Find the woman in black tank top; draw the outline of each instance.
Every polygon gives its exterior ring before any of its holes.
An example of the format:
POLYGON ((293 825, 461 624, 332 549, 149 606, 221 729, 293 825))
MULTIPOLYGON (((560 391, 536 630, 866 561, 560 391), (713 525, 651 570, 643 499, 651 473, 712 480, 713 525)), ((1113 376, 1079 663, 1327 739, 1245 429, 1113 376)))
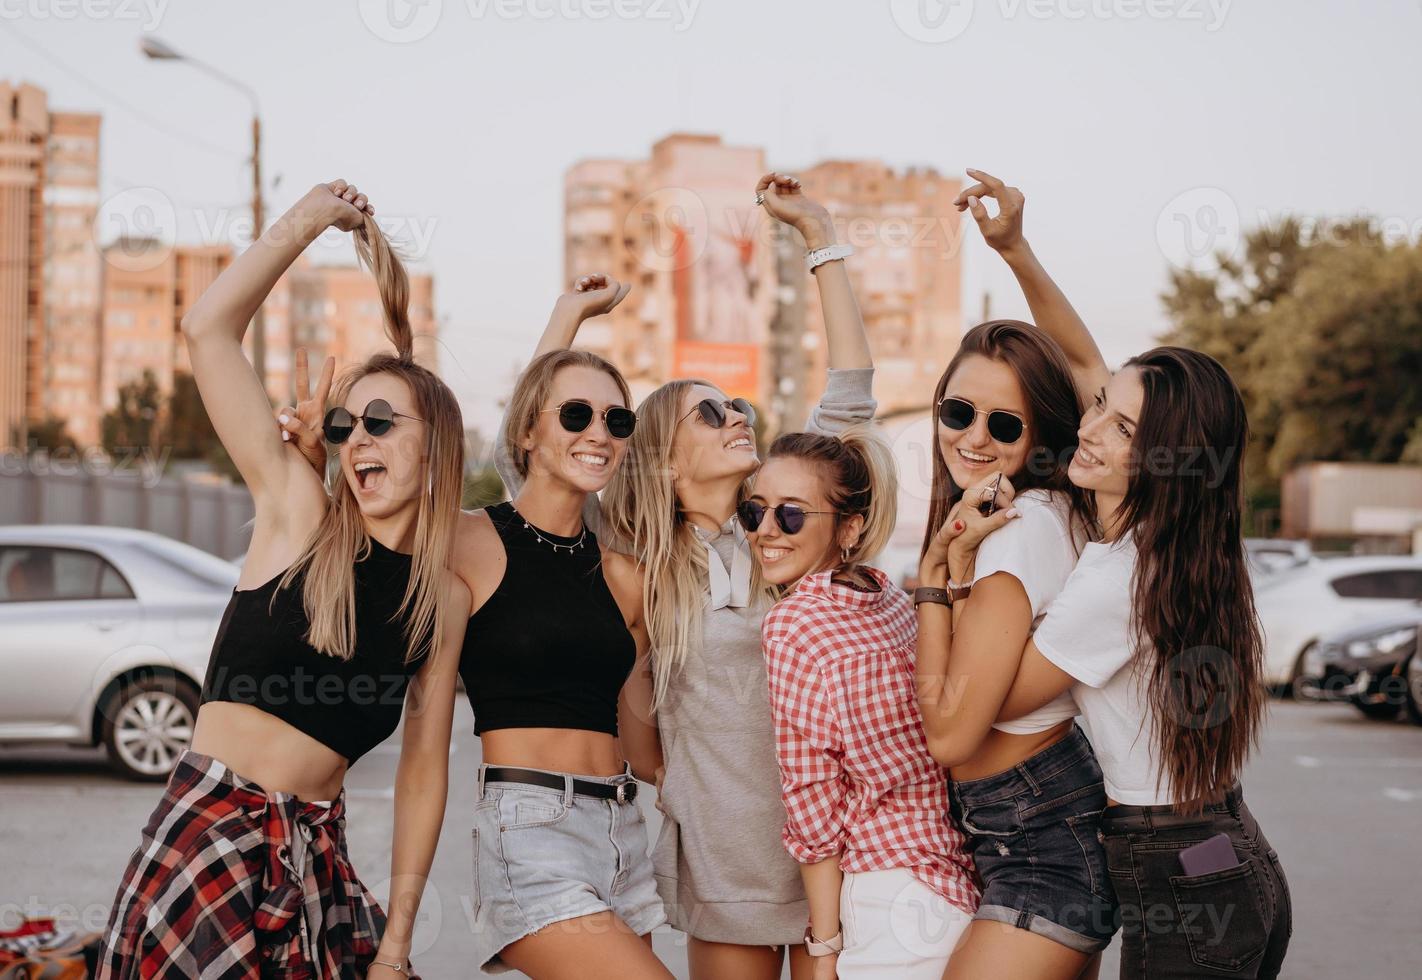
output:
MULTIPOLYGON (((447 386, 412 360, 407 278, 356 188, 339 181, 315 187, 227 269, 183 319, 193 373, 214 427, 254 498, 255 518, 251 547, 216 641, 190 750, 181 757, 120 886, 101 955, 98 977, 255 975, 390 978, 408 975, 409 936, 443 816, 451 713, 469 592, 446 570, 462 484, 463 434, 458 406, 447 386), (265 389, 241 350, 246 325, 273 285, 312 240, 332 225, 355 233, 357 250, 378 281, 394 353, 376 355, 341 381, 325 432, 340 451, 328 488, 271 424, 265 389), (348 766, 396 729, 408 691, 413 706, 404 734, 396 792, 396 826, 411 838, 394 849, 391 923, 361 883, 346 854, 343 776, 348 766)), ((334 365, 328 363, 319 397, 324 401, 334 365)))

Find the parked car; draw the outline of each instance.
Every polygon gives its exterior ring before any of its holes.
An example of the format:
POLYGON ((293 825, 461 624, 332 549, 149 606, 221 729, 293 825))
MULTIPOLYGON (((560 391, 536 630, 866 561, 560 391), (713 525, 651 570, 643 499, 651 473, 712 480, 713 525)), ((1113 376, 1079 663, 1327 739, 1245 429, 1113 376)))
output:
POLYGON ((188 545, 145 531, 104 526, 0 526, 0 741, 105 746, 113 766, 128 777, 144 780, 164 780, 191 739, 203 678, 218 624, 240 573, 238 567, 188 545))
POLYGON ((1307 564, 1254 578, 1255 600, 1266 638, 1265 681, 1281 691, 1291 691, 1304 675, 1303 664, 1306 655, 1325 635, 1392 615, 1403 616, 1413 611, 1422 596, 1422 556, 1358 556, 1317 559, 1307 564))
POLYGON ((1405 708, 1413 720, 1422 725, 1422 703, 1418 699, 1422 691, 1413 685, 1419 680, 1412 666, 1417 659, 1419 635, 1422 631, 1422 605, 1409 615, 1374 621, 1322 638, 1305 657, 1298 691, 1301 697, 1351 703, 1370 718, 1394 718, 1405 708))
POLYGON ((1311 545, 1306 541, 1290 539, 1255 538, 1245 538, 1246 552, 1252 572, 1261 575, 1267 575, 1299 566, 1315 560, 1311 545))

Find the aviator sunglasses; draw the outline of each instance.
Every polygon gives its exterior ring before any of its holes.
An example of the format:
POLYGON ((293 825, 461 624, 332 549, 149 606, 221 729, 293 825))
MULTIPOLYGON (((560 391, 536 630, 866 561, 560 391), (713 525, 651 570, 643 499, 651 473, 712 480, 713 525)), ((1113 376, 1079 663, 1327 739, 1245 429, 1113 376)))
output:
POLYGON ((743 528, 749 533, 758 531, 768 510, 773 513, 777 524, 786 535, 798 534, 804 528, 806 517, 813 515, 832 515, 837 512, 826 512, 808 511, 797 505, 788 503, 782 503, 770 508, 763 504, 752 500, 741 501, 736 510, 736 515, 743 528))
POLYGON ((712 428, 719 429, 726 425, 728 418, 728 410, 733 410, 745 416, 747 426, 753 427, 756 420, 756 410, 746 398, 737 397, 729 400, 719 401, 709 398, 699 401, 692 410, 682 417, 679 421, 684 421, 699 412, 702 421, 712 428))
POLYGON ((374 399, 368 403, 362 415, 354 415, 343 407, 336 407, 329 410, 323 422, 323 429, 326 441, 338 446, 350 438, 357 422, 363 423, 369 436, 377 437, 387 433, 393 426, 397 417, 418 421, 424 420, 394 411, 388 402, 383 399, 374 399))
MULTIPOLYGON (((949 397, 941 400, 938 405, 938 419, 946 427, 955 431, 966 431, 973 424, 978 413, 976 407, 970 402, 963 399, 949 397)), ((1004 444, 1014 443, 1021 438, 1025 430, 1025 422, 1021 417, 1003 410, 995 410, 987 413, 987 431, 994 440, 1004 444)))
POLYGON ((561 426, 568 432, 577 433, 584 431, 590 425, 595 414, 601 414, 610 436, 620 440, 628 439, 634 431, 637 420, 635 413, 630 409, 618 406, 611 407, 597 413, 589 402, 578 400, 569 400, 542 412, 557 412, 561 426))

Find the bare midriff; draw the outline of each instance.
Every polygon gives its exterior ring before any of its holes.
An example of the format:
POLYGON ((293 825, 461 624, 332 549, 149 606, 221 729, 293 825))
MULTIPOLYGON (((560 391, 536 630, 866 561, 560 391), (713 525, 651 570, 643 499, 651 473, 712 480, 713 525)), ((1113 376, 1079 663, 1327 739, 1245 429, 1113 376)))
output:
POLYGON ((214 701, 203 704, 198 713, 191 748, 194 752, 217 759, 235 774, 259 786, 268 793, 282 792, 291 794, 304 801, 332 801, 339 795, 348 763, 339 753, 284 721, 254 706, 239 703, 214 701))
POLYGON ((1048 730, 1030 734, 1014 734, 991 729, 969 762, 952 768, 950 775, 955 780, 966 781, 988 777, 1008 770, 1065 738, 1072 730, 1074 721, 1067 720, 1048 730))
POLYGON ((624 767, 616 738, 605 733, 576 729, 546 728, 506 728, 483 732, 481 738, 483 761, 490 765, 539 769, 578 775, 613 776, 624 772, 624 767))

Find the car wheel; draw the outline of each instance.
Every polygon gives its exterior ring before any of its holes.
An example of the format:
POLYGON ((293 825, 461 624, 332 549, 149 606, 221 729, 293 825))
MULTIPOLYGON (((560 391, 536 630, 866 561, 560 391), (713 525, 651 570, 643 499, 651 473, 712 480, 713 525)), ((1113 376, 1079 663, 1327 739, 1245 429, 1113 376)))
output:
POLYGON ((1405 695, 1405 707, 1410 720, 1415 724, 1422 725, 1422 655, 1414 654, 1409 659, 1403 670, 1403 676, 1406 682, 1405 695))
POLYGON ((1296 659, 1288 682, 1282 686, 1278 693, 1283 697, 1303 702, 1321 700, 1315 687, 1307 686, 1304 668, 1305 662, 1315 647, 1315 643, 1310 643, 1301 651, 1296 659))
POLYGON ((110 763, 121 774, 134 780, 159 781, 167 779, 176 762, 191 742, 199 700, 197 692, 186 682, 171 676, 154 676, 125 681, 107 702, 103 715, 101 738, 108 751, 110 763))
POLYGON ((1351 703, 1368 718, 1379 720, 1389 720, 1394 718, 1402 711, 1402 706, 1392 701, 1386 701, 1379 703, 1364 703, 1355 699, 1351 703))

